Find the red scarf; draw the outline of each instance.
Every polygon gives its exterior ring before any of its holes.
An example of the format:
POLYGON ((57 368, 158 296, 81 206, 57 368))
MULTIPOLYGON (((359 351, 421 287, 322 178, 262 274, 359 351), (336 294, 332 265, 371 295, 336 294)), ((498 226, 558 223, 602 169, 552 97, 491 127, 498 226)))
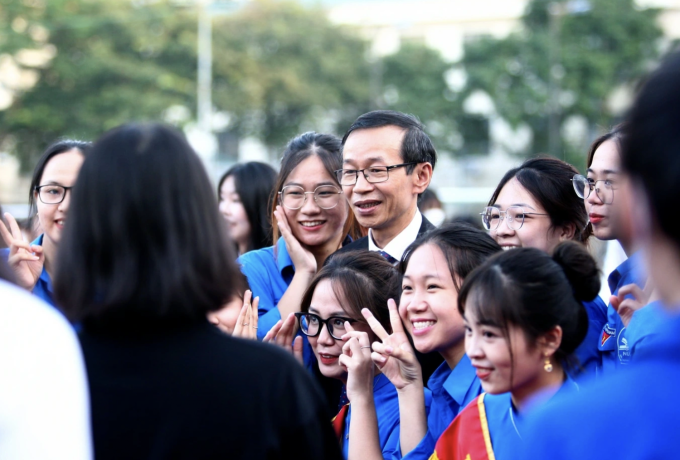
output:
POLYGON ((342 445, 343 441, 342 437, 344 432, 345 421, 349 411, 349 402, 341 408, 337 415, 331 421, 335 434, 342 445))

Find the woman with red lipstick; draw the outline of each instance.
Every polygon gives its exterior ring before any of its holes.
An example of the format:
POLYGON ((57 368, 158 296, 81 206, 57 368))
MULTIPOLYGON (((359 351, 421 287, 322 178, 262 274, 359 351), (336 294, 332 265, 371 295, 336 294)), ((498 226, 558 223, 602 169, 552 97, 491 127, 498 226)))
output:
MULTIPOLYGON (((578 172, 573 166, 555 158, 541 157, 527 160, 521 165, 508 171, 502 179, 493 194, 488 205, 481 214, 483 224, 493 238, 505 249, 520 247, 531 247, 540 249, 550 254, 560 242, 569 240, 587 244, 591 231, 588 225, 588 217, 582 201, 573 192, 572 179, 578 172)), ((598 349, 598 341, 603 327, 606 322, 606 306, 598 295, 584 302, 589 320, 589 328, 587 337, 575 353, 580 363, 579 373, 595 374, 602 366, 601 353, 598 349)))
POLYGON ((399 407, 396 388, 389 380, 373 363, 371 356, 371 342, 377 338, 362 316, 362 311, 370 311, 372 321, 380 325, 385 330, 390 331, 390 313, 387 307, 388 299, 394 299, 399 293, 400 274, 385 258, 374 252, 365 251, 336 254, 315 276, 302 301, 301 312, 296 313, 301 332, 308 337, 322 375, 341 381, 346 387, 349 404, 342 407, 333 421, 333 425, 340 440, 344 455, 350 460, 365 460, 391 458, 398 452, 399 430, 399 407))
POLYGON ((292 139, 285 150, 274 190, 277 195, 273 203, 272 214, 274 245, 241 255, 238 260, 251 288, 253 297, 259 297, 259 315, 258 338, 262 339, 277 322, 300 310, 301 299, 317 271, 323 264, 328 256, 337 250, 346 240, 352 222, 348 204, 333 171, 341 168, 342 161, 340 140, 334 136, 309 132, 292 139))
POLYGON ((16 221, 8 212, 5 215, 9 228, 0 220, 0 235, 8 245, 7 249, 0 250, 0 257, 4 257, 13 271, 17 284, 50 304, 55 305, 52 292, 52 282, 57 251, 69 208, 71 190, 75 183, 85 155, 91 148, 91 143, 72 140, 63 140, 50 145, 39 159, 34 170, 30 188, 29 201, 31 215, 37 215, 43 233, 30 244, 23 240, 21 231, 16 221))
POLYGON ((402 292, 398 312, 395 305, 391 305, 393 334, 389 335, 369 313, 364 313, 374 331, 383 342, 373 344, 373 360, 398 390, 401 423, 399 456, 410 459, 428 459, 434 449, 436 441, 462 408, 480 394, 481 387, 464 349, 464 322, 456 307, 460 285, 468 274, 490 256, 502 250, 487 233, 464 224, 450 224, 426 234, 407 248, 402 265, 402 292), (422 371, 406 333, 411 335, 414 347, 422 353, 439 352, 445 360, 430 377, 427 385, 433 396, 429 412, 426 416, 422 371))
POLYGON ((528 410, 557 393, 578 388, 565 371, 570 367, 573 353, 586 335, 589 319, 581 301, 595 295, 599 290, 599 273, 595 262, 583 246, 573 242, 559 244, 552 256, 534 248, 515 249, 492 257, 467 277, 458 296, 458 308, 465 321, 465 349, 485 392, 466 407, 446 430, 437 442, 433 459, 515 459, 522 448, 521 442, 524 416, 528 410))

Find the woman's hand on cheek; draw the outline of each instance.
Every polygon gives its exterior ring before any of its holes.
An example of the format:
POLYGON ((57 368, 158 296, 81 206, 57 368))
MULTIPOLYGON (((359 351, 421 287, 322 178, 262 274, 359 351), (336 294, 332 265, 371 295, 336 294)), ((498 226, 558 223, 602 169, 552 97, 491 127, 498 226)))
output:
POLYGON ((398 390, 402 390, 413 384, 423 386, 422 371, 413 349, 404 330, 395 301, 389 298, 388 306, 393 334, 389 334, 369 310, 363 308, 362 313, 373 331, 381 340, 381 342, 374 342, 372 346, 373 352, 371 356, 375 363, 398 390))
POLYGON ((346 321, 345 326, 348 332, 341 337, 346 341, 342 348, 343 353, 339 358, 340 365, 347 369, 348 374, 346 386, 347 396, 350 402, 356 402, 363 398, 373 398, 373 380, 375 376, 375 367, 371 358, 371 350, 370 341, 367 333, 354 330, 350 324, 346 321))
POLYGON ((281 206, 277 206, 274 215, 276 219, 279 230, 285 242, 287 250, 297 272, 306 272, 313 275, 317 272, 317 263, 312 253, 303 247, 293 234, 291 228, 284 211, 281 206))

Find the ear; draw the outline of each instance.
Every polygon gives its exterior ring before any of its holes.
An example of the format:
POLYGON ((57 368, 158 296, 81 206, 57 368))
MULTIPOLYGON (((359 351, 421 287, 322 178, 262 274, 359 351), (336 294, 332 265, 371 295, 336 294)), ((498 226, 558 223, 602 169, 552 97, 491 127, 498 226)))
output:
POLYGON ((417 164, 412 172, 413 188, 414 193, 419 194, 423 193, 429 185, 432 178, 433 171, 431 163, 426 162, 417 164))
POLYGON ((561 345, 563 332, 560 326, 557 325, 539 337, 537 341, 537 345, 540 350, 542 355, 546 357, 550 357, 554 355, 561 345))
POLYGON ((569 223, 556 229, 559 235, 560 242, 573 240, 576 233, 576 227, 573 223, 569 223))

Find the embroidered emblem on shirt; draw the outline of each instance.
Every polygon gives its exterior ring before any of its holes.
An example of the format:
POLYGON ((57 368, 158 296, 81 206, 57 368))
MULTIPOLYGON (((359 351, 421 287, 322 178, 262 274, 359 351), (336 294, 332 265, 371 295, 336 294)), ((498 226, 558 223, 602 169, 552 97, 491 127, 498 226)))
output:
POLYGON ((628 345, 627 339, 623 336, 623 332, 625 329, 624 327, 619 334, 618 339, 618 356, 620 364, 626 364, 630 361, 631 355, 631 351, 628 345))
POLYGON ((605 346, 603 345, 612 337, 616 335, 616 329, 609 326, 609 324, 605 324, 601 339, 601 346, 605 346))

